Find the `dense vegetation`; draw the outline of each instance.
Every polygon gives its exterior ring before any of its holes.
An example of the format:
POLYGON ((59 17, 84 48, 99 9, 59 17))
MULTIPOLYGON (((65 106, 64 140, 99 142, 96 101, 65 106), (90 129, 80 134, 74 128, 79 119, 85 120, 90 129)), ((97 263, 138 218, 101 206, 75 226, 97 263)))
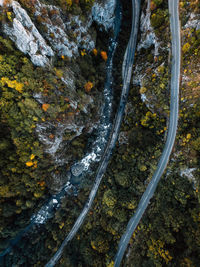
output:
MULTIPOLYGON (((67 170, 72 163, 83 155, 87 139, 87 127, 98 120, 98 109, 102 98, 101 93, 104 81, 105 60, 102 56, 100 52, 107 54, 101 49, 105 47, 103 43, 99 41, 95 50, 90 53, 80 50, 80 56, 77 61, 73 59, 70 61, 64 57, 59 57, 55 59, 54 66, 44 69, 34 66, 27 57, 17 50, 13 43, 8 39, 4 35, 1 27, 0 46, 0 121, 1 125, 0 132, 0 204, 1 240, 0 245, 1 249, 5 248, 8 244, 9 240, 15 236, 29 221, 34 211, 38 209, 49 196, 49 189, 54 190, 55 185, 51 178, 51 172, 59 173, 62 169, 54 163, 54 159, 46 152, 46 148, 39 140, 36 131, 37 125, 41 125, 49 122, 55 125, 61 124, 67 121, 73 122, 78 116, 80 120, 89 122, 85 126, 85 132, 79 137, 73 139, 73 133, 66 132, 63 137, 69 152, 68 163, 61 168, 67 170), (63 76, 70 68, 75 69, 75 74, 80 78, 76 80, 76 90, 72 95, 72 91, 60 80, 63 76), (88 97, 98 98, 95 104, 91 105, 89 109, 90 113, 86 115, 83 111, 88 105, 88 97), (78 103, 77 108, 70 105, 71 99, 75 99, 78 103), (43 104, 39 102, 35 95, 40 95, 43 100, 43 104)), ((12 8, 0 9, 1 25, 6 22, 12 23, 12 8)), ((55 137, 54 129, 52 126, 52 132, 49 132, 49 138, 53 141, 55 137)), ((35 1, 29 3, 32 7, 35 1)), ((30 11, 29 6, 26 10, 30 11)), ((26 2, 20 2, 25 5, 26 2)))
MULTIPOLYGON (((129 219, 135 210, 141 196, 155 169, 165 141, 169 110, 170 56, 166 50, 156 58, 153 54, 153 47, 137 52, 135 67, 142 62, 146 75, 142 87, 132 85, 119 140, 115 149, 105 177, 100 187, 92 209, 79 233, 65 250, 58 266, 103 266, 112 267, 118 243, 129 219), (145 92, 151 105, 147 106, 140 98, 145 92)), ((200 119, 199 81, 200 29, 184 27, 191 12, 200 13, 197 1, 180 1, 180 14, 182 25, 182 81, 181 86, 179 126, 176 142, 168 167, 142 220, 133 236, 123 266, 145 267, 150 266, 169 266, 198 267, 200 260, 200 179, 200 169, 199 165, 200 155, 200 119), (192 170, 192 175, 187 175, 188 171, 192 170)), ((62 66, 73 63, 59 59, 54 70, 47 72, 39 68, 34 68, 28 59, 14 48, 11 42, 1 37, 0 42, 0 76, 1 98, 0 160, 1 178, 0 183, 1 247, 5 249, 8 239, 26 224, 37 204, 42 202, 49 194, 46 186, 47 172, 54 168, 50 158, 44 152, 44 148, 38 140, 34 130, 38 122, 46 120, 62 119, 64 114, 73 113, 65 98, 67 94, 60 79, 62 66), (52 99, 46 106, 40 105, 33 97, 34 91, 49 95, 47 100, 52 99), (59 88, 61 95, 59 99, 55 96, 55 87, 59 88)), ((23 266, 43 266, 55 252, 71 228, 87 198, 91 181, 85 181, 84 187, 79 190, 79 195, 64 199, 54 218, 30 236, 26 236, 22 243, 14 250, 16 261, 23 266)), ((103 76, 98 76, 105 65, 99 51, 105 48, 102 38, 105 33, 97 32, 99 37, 97 41, 98 57, 95 51, 90 54, 81 53, 77 61, 80 67, 81 76, 77 76, 77 90, 80 95, 91 93, 98 95, 103 85, 103 76)), ((167 1, 153 0, 151 4, 151 22, 159 41, 166 47, 170 44, 169 29, 169 21, 167 1)), ((115 99, 117 104, 121 87, 121 65, 130 27, 130 15, 129 1, 123 1, 123 23, 115 60, 115 99)), ((75 143, 71 151, 73 159, 82 156, 87 135, 75 143), (81 151, 77 152, 82 147, 81 151)), ((75 7, 79 6, 79 1, 55 1, 61 5, 65 5, 67 13, 75 7)), ((80 0, 80 6, 82 8, 84 2, 80 0)))

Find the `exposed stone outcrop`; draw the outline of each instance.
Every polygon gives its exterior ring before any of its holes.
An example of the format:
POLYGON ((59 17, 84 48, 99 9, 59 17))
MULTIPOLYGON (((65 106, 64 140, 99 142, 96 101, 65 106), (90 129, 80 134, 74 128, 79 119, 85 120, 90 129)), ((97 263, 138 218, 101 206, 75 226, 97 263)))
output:
MULTIPOLYGON (((34 65, 43 67, 50 64, 49 58, 55 55, 63 56, 67 56, 68 58, 75 57, 79 54, 78 51, 79 48, 84 48, 91 51, 95 46, 95 41, 88 32, 88 30, 92 23, 90 15, 84 24, 80 19, 80 17, 71 15, 65 19, 65 23, 62 18, 61 11, 58 7, 51 5, 46 5, 37 0, 34 3, 35 12, 34 17, 36 20, 37 24, 34 24, 24 8, 16 1, 12 1, 9 6, 13 9, 14 18, 12 22, 4 23, 3 28, 4 33, 16 44, 17 48, 25 54, 29 55, 34 65), (47 44, 46 40, 49 42, 50 46, 47 44), (40 33, 42 27, 42 36, 40 33)), ((3 5, 4 0, 1 0, 1 5, 3 5)))
POLYGON ((37 29, 31 20, 26 11, 22 8, 18 2, 14 1, 11 4, 15 17, 12 24, 6 24, 8 23, 3 24, 3 30, 5 34, 7 34, 10 39, 16 44, 17 48, 25 54, 29 55, 34 65, 40 66, 44 66, 49 64, 49 57, 55 56, 53 50, 48 46, 46 42, 37 29))
POLYGON ((116 5, 116 0, 105 0, 103 1, 96 1, 93 7, 92 8, 92 19, 100 25, 103 26, 106 31, 113 27, 114 18, 114 14, 116 5))
MULTIPOLYGON (((43 67, 50 64, 50 58, 55 55, 71 57, 77 57, 79 48, 91 51, 95 46, 95 41, 89 33, 89 29, 93 21, 96 21, 99 25, 103 26, 105 30, 112 28, 114 19, 114 13, 116 4, 116 0, 112 0, 98 1, 93 5, 91 13, 84 23, 81 19, 79 15, 70 15, 63 20, 60 8, 52 5, 47 5, 42 3, 38 0, 34 0, 34 13, 33 15, 36 21, 36 25, 30 18, 25 9, 23 9, 19 3, 15 1, 11 1, 10 6, 13 10, 14 18, 12 22, 4 23, 3 28, 4 33, 16 44, 17 48, 25 54, 29 55, 34 65, 43 67), (42 36, 40 29, 42 26, 42 36), (50 45, 47 44, 46 39, 50 45)), ((0 0, 0 6, 3 6, 4 0, 0 0)))
MULTIPOLYGON (((82 61, 84 61, 84 56, 93 49, 95 48, 96 38, 96 33, 95 28, 91 26, 94 20, 105 30, 112 29, 114 21, 114 15, 116 0, 95 1, 95 3, 87 17, 82 18, 81 15, 73 15, 68 12, 63 12, 60 7, 51 5, 46 1, 35 0, 30 3, 31 8, 22 2, 11 1, 8 8, 11 13, 11 18, 7 17, 2 26, 3 31, 15 44, 17 48, 25 54, 30 56, 32 63, 36 66, 44 67, 48 66, 55 74, 56 78, 62 80, 62 90, 55 84, 52 92, 43 93, 42 91, 34 92, 33 97, 41 106, 48 105, 50 110, 47 113, 51 119, 44 119, 37 123, 35 130, 39 140, 44 145, 45 151, 50 157, 51 164, 53 163, 56 171, 50 174, 48 186, 52 191, 58 192, 68 180, 64 179, 61 169, 65 172, 67 164, 74 160, 72 153, 69 152, 74 139, 84 133, 91 133, 97 126, 100 115, 102 111, 102 100, 103 96, 97 90, 95 94, 90 93, 80 90, 80 86, 88 81, 83 69, 75 60, 79 56, 79 52, 83 56, 82 61), (56 104, 58 97, 62 99, 67 107, 63 110, 56 104), (53 68, 54 63, 60 57, 59 67, 53 68), (76 82, 77 77, 80 77, 80 83, 76 82), (58 117, 51 116, 55 111, 58 117), (79 51, 85 49, 82 54, 79 51), (76 85, 79 87, 77 91, 76 85)), ((71 169, 73 182, 77 184, 77 177, 83 172, 83 167, 88 168, 90 162, 98 159, 102 147, 97 145, 105 142, 103 135, 97 138, 95 151, 87 154, 79 164, 74 164, 71 169)), ((103 128, 100 133, 108 131, 103 128)), ((93 86, 98 85, 98 80, 93 86)), ((3 5, 3 1, 1 0, 0 4, 3 5)))
POLYGON ((36 17, 37 23, 44 26, 43 33, 46 39, 50 42, 51 46, 57 55, 62 55, 66 56, 70 58, 78 55, 78 48, 84 48, 91 51, 95 46, 95 42, 92 38, 88 32, 88 28, 91 26, 90 19, 84 23, 81 21, 79 16, 70 15, 64 19, 67 20, 64 22, 62 18, 61 11, 58 7, 51 5, 46 5, 41 3, 37 0, 35 5, 36 11, 34 15, 36 17), (45 17, 43 17, 44 9, 45 11, 45 17))
POLYGON ((141 39, 139 43, 138 44, 137 49, 138 51, 142 49, 140 48, 144 48, 146 49, 154 45, 154 56, 157 56, 158 54, 159 43, 154 31, 151 25, 150 18, 151 14, 150 5, 150 1, 148 0, 146 12, 146 14, 145 15, 143 11, 141 14, 141 18, 140 20, 141 22, 140 27, 141 35, 141 39))
POLYGON ((184 25, 184 29, 190 28, 194 28, 195 30, 195 27, 197 31, 198 30, 200 29, 200 14, 197 14, 191 13, 189 18, 188 19, 187 23, 184 25))

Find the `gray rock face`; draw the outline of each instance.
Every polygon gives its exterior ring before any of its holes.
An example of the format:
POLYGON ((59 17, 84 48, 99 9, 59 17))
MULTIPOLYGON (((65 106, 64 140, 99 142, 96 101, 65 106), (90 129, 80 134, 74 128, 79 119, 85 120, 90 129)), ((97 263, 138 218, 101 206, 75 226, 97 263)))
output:
POLYGON ((45 37, 49 42, 51 46, 56 53, 61 56, 62 55, 66 56, 70 58, 78 55, 78 48, 84 48, 88 50, 92 50, 95 46, 95 42, 94 41, 88 32, 88 29, 91 25, 90 21, 90 17, 84 24, 81 20, 79 16, 70 15, 70 16, 65 18, 66 22, 64 22, 61 14, 61 10, 55 6, 51 5, 46 5, 37 0, 35 4, 36 9, 35 16, 38 17, 42 17, 42 13, 44 9, 48 11, 45 16, 45 20, 41 22, 45 29, 46 29, 43 33, 45 37), (70 36, 73 32, 73 41, 70 36), (48 14, 52 13, 55 15, 51 16, 48 14))
MULTIPOLYGON (((61 56, 66 56, 69 58, 75 57, 79 55, 79 48, 84 48, 91 51, 95 46, 95 42, 87 31, 91 25, 91 17, 89 16, 87 21, 84 24, 78 16, 71 16, 67 18, 65 24, 62 19, 61 10, 55 6, 51 5, 46 5, 37 0, 35 0, 34 6, 36 11, 34 15, 36 19, 39 18, 38 23, 43 26, 42 35, 39 32, 27 13, 18 2, 12 1, 10 5, 13 9, 13 12, 15 16, 12 23, 5 23, 3 26, 4 33, 16 44, 17 48, 25 54, 29 55, 34 65, 43 67, 50 64, 49 57, 53 57, 55 54, 61 56), (47 11, 44 18, 43 13, 42 13, 44 9, 47 11), (74 36, 73 38, 69 37, 73 32, 74 36), (47 45, 45 38, 51 46, 47 45), (51 12, 55 15, 50 16, 51 12)), ((0 5, 3 5, 3 0, 1 0, 0 5)))
MULTIPOLYGON (((61 14, 61 10, 55 6, 43 4, 39 0, 35 0, 34 4, 35 12, 34 16, 41 19, 39 23, 43 26, 42 36, 39 32, 27 13, 18 2, 12 1, 10 5, 12 7, 15 17, 12 23, 5 23, 3 26, 4 33, 16 44, 17 48, 25 54, 29 55, 34 65, 43 67, 50 64, 49 57, 53 57, 55 54, 60 56, 75 57, 79 55, 78 49, 83 48, 90 51, 95 47, 95 41, 88 32, 88 30, 91 25, 93 20, 104 27, 106 31, 113 26, 114 18, 114 13, 116 5, 116 0, 106 0, 99 2, 97 1, 92 8, 92 12, 88 17, 87 21, 83 23, 79 16, 69 16, 69 18, 65 18, 66 22, 63 21, 61 14), (42 11, 47 10, 44 18, 42 11), (74 36, 73 38, 69 37, 73 31, 74 36), (45 38, 51 46, 47 45, 45 38), (48 15, 52 13, 52 16, 48 15)), ((5 1, 0 0, 0 5, 1 7, 5 1)))
POLYGON ((57 7, 50 5, 46 5, 37 0, 35 4, 36 11, 35 13, 35 17, 42 17, 42 10, 45 10, 44 9, 48 11, 45 15, 45 20, 43 20, 39 23, 45 26, 45 31, 44 29, 43 34, 48 41, 50 42, 51 46, 55 52, 59 55, 63 55, 68 57, 70 58, 74 55, 78 53, 78 49, 77 45, 74 41, 70 41, 69 38, 66 33, 66 27, 61 17, 60 11, 57 7), (52 18, 47 14, 50 12, 54 12, 55 13, 52 18))
POLYGON ((76 45, 77 43, 78 47, 83 48, 90 51, 95 48, 95 42, 90 35, 91 34, 88 34, 89 27, 91 26, 91 21, 89 16, 88 20, 84 23, 81 21, 79 16, 71 16, 70 21, 69 21, 66 23, 66 27, 68 32, 73 32, 76 37, 76 45))
POLYGON ((69 88, 73 91, 75 91, 76 87, 75 89, 75 79, 73 71, 69 68, 65 68, 63 72, 63 77, 61 77, 61 79, 67 86, 69 88))
POLYGON ((7 34, 10 39, 16 44, 17 48, 25 54, 29 55, 33 63, 34 64, 38 66, 43 66, 42 67, 49 64, 49 60, 48 57, 50 57, 54 56, 54 52, 53 51, 46 43, 44 39, 39 32, 35 26, 32 22, 26 11, 22 8, 21 8, 20 4, 15 1, 14 0, 11 4, 15 17, 13 20, 13 25, 11 26, 7 24, 4 24, 3 27, 4 33, 7 34))
POLYGON ((154 31, 151 25, 150 17, 151 15, 150 4, 150 0, 148 0, 146 12, 146 16, 143 12, 141 14, 140 23, 141 39, 137 46, 137 50, 139 51, 143 48, 146 49, 150 47, 152 46, 150 45, 154 45, 155 49, 154 50, 154 56, 156 56, 160 53, 158 53, 159 43, 154 31))
POLYGON ((64 158, 61 154, 61 160, 60 158, 57 154, 58 150, 62 147, 63 147, 63 136, 65 132, 74 132, 74 135, 71 136, 71 140, 68 141, 70 141, 81 134, 84 127, 83 125, 80 126, 70 121, 62 124, 62 123, 55 125, 51 122, 46 122, 39 125, 39 123, 36 128, 36 132, 38 135, 39 140, 44 144, 46 145, 46 153, 50 154, 53 159, 61 166, 64 162, 65 164, 64 158), (49 138, 48 134, 49 132, 53 132, 55 136, 54 139, 49 138))
POLYGON ((197 14, 191 13, 189 18, 188 19, 187 23, 184 25, 184 29, 190 28, 194 28, 195 30, 195 27, 197 31, 198 30, 200 29, 200 14, 197 14))
POLYGON ((74 164, 71 168, 71 172, 74 176, 78 176, 81 175, 84 169, 84 165, 80 163, 78 163, 74 164))
POLYGON ((104 26, 104 27, 106 31, 113 27, 114 18, 114 14, 116 5, 116 0, 105 0, 100 3, 97 1, 92 8, 92 16, 93 20, 97 22, 100 25, 104 26))

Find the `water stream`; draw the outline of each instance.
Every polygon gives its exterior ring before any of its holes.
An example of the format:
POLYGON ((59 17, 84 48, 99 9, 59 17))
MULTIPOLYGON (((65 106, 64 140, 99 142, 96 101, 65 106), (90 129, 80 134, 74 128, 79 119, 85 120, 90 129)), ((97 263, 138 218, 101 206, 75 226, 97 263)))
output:
POLYGON ((113 37, 110 40, 108 56, 106 71, 106 79, 104 87, 104 104, 102 110, 102 115, 98 127, 97 132, 97 136, 92 145, 92 149, 88 152, 85 155, 81 160, 75 163, 71 166, 70 171, 65 174, 69 176, 69 181, 64 185, 61 191, 57 194, 51 196, 50 199, 45 202, 38 212, 37 212, 31 217, 30 222, 14 239, 10 241, 9 245, 0 255, 0 263, 4 263, 7 267, 6 263, 7 259, 5 258, 13 257, 12 251, 17 245, 20 241, 23 242, 23 237, 26 235, 30 235, 34 227, 34 233, 39 226, 43 224, 49 219, 53 217, 55 212, 59 207, 63 198, 70 194, 77 195, 77 188, 74 182, 76 179, 76 184, 81 182, 90 170, 91 164, 95 162, 99 162, 101 159, 101 157, 105 150, 108 142, 108 138, 110 134, 112 126, 111 119, 112 109, 113 95, 112 90, 113 78, 112 74, 113 66, 113 59, 114 55, 117 45, 117 40, 120 29, 121 21, 121 10, 118 0, 115 12, 114 31, 113 37))

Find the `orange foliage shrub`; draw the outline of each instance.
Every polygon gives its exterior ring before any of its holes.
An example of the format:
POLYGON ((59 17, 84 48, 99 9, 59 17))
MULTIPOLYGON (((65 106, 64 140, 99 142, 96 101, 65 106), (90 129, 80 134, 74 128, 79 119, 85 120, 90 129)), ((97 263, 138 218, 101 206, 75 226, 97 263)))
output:
POLYGON ((42 107, 42 109, 46 112, 50 105, 48 104, 43 104, 42 107))
POLYGON ((105 62, 106 60, 107 62, 107 59, 108 57, 106 52, 105 51, 101 51, 101 56, 105 62))
POLYGON ((93 87, 94 86, 92 82, 88 81, 90 82, 87 82, 84 86, 86 92, 90 92, 93 87))
POLYGON ((51 139, 53 139, 55 136, 56 135, 50 134, 49 137, 51 139))
POLYGON ((42 187, 45 186, 45 181, 40 181, 36 183, 38 184, 42 187))

